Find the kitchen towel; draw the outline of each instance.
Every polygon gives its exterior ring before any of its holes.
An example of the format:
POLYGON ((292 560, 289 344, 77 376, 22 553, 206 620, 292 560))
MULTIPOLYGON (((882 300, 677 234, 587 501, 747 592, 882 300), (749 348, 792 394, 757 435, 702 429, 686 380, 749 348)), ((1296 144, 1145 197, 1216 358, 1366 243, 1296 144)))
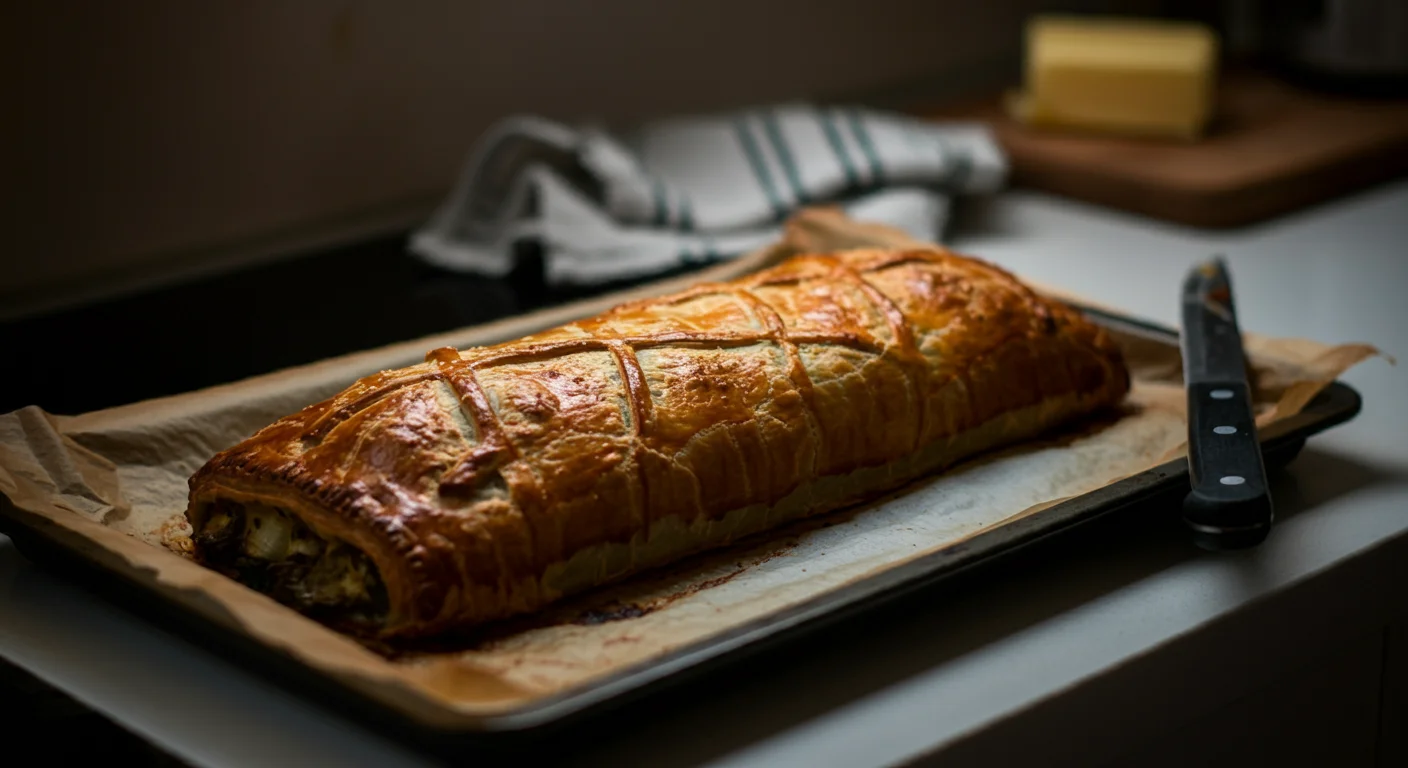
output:
POLYGON ((731 258, 776 240, 788 214, 810 204, 839 204, 853 219, 891 224, 924 241, 940 242, 953 196, 991 192, 1002 186, 1008 169, 1004 156, 988 131, 978 124, 942 124, 861 108, 787 104, 718 114, 659 120, 616 136, 594 127, 574 128, 533 116, 510 117, 493 127, 476 146, 450 195, 428 222, 411 236, 410 250, 427 262, 450 269, 500 276, 512 271, 520 243, 536 242, 543 257, 545 278, 551 284, 596 284, 664 272, 690 264, 731 258))

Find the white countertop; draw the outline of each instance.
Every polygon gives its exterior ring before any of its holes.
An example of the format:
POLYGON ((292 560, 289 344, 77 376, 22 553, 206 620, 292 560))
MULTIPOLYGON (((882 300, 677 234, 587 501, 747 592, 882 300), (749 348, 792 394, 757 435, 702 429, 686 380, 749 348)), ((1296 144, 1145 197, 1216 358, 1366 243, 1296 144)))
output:
MULTIPOLYGON (((1376 358, 1343 376, 1365 399, 1357 419, 1312 439, 1299 460, 1272 478, 1279 519, 1268 542, 1253 551, 1217 557, 1190 547, 1167 508, 1080 540, 1066 552, 1040 554, 979 583, 911 598, 857 627, 846 627, 730 677, 712 693, 670 698, 641 715, 603 721, 600 740, 581 751, 582 762, 606 765, 883 765, 935 753, 961 764, 1039 756, 1044 764, 1087 765, 1113 760, 1271 682, 1317 655, 1408 614, 1408 556, 1408 371, 1376 358)), ((1243 328, 1330 342, 1364 341, 1408 358, 1408 185, 1407 180, 1259 226, 1231 232, 1196 231, 1025 192, 1010 193, 963 220, 955 246, 1037 280, 1066 288, 1165 324, 1176 325, 1178 286, 1188 267, 1214 253, 1225 253, 1231 268, 1243 328)), ((30 565, 0 536, 0 654, 178 756, 201 765, 420 765, 431 759, 355 726, 30 565)))

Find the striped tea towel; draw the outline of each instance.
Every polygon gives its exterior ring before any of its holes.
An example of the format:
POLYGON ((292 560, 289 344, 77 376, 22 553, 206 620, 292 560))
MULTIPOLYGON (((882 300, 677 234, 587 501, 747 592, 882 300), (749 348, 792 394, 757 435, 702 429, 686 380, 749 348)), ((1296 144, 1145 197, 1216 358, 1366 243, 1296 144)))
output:
POLYGON ((620 137, 592 128, 575 129, 535 117, 515 117, 499 123, 480 141, 451 194, 427 224, 413 234, 410 247, 423 260, 446 268, 502 276, 512 270, 516 243, 527 240, 540 244, 548 282, 588 284, 639 277, 694 263, 731 258, 776 240, 788 215, 805 204, 838 203, 853 219, 891 224, 924 241, 940 240, 952 195, 990 192, 1002 186, 1008 166, 998 146, 983 127, 970 124, 940 124, 864 109, 790 104, 723 114, 660 120, 620 137))

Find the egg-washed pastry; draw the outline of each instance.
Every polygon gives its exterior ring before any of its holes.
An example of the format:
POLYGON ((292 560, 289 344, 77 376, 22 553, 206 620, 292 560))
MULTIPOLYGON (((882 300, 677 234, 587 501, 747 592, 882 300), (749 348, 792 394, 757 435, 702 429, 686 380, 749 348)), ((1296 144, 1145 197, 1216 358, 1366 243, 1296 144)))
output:
POLYGON ((418 365, 368 376, 337 395, 276 422, 213 458, 191 478, 188 511, 199 561, 342 631, 377 638, 424 636, 537 610, 555 600, 791 521, 863 501, 986 450, 1021 441, 1120 401, 1129 389, 1129 376, 1113 337, 1066 305, 1039 296, 1006 272, 980 261, 940 250, 860 250, 800 256, 737 280, 619 306, 599 316, 491 347, 434 350, 418 365))

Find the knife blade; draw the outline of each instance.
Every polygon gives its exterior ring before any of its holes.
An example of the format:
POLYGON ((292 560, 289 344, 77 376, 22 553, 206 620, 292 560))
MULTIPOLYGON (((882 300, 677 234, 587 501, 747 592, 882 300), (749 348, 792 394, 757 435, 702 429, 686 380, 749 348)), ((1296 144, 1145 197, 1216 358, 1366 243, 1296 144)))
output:
POLYGON ((1212 550, 1238 549, 1258 545, 1269 533, 1274 513, 1256 427, 1242 339, 1236 317, 1230 276, 1220 256, 1192 269, 1183 283, 1181 345, 1188 408, 1188 457, 1191 490, 1183 502, 1183 517, 1199 547, 1212 550))

